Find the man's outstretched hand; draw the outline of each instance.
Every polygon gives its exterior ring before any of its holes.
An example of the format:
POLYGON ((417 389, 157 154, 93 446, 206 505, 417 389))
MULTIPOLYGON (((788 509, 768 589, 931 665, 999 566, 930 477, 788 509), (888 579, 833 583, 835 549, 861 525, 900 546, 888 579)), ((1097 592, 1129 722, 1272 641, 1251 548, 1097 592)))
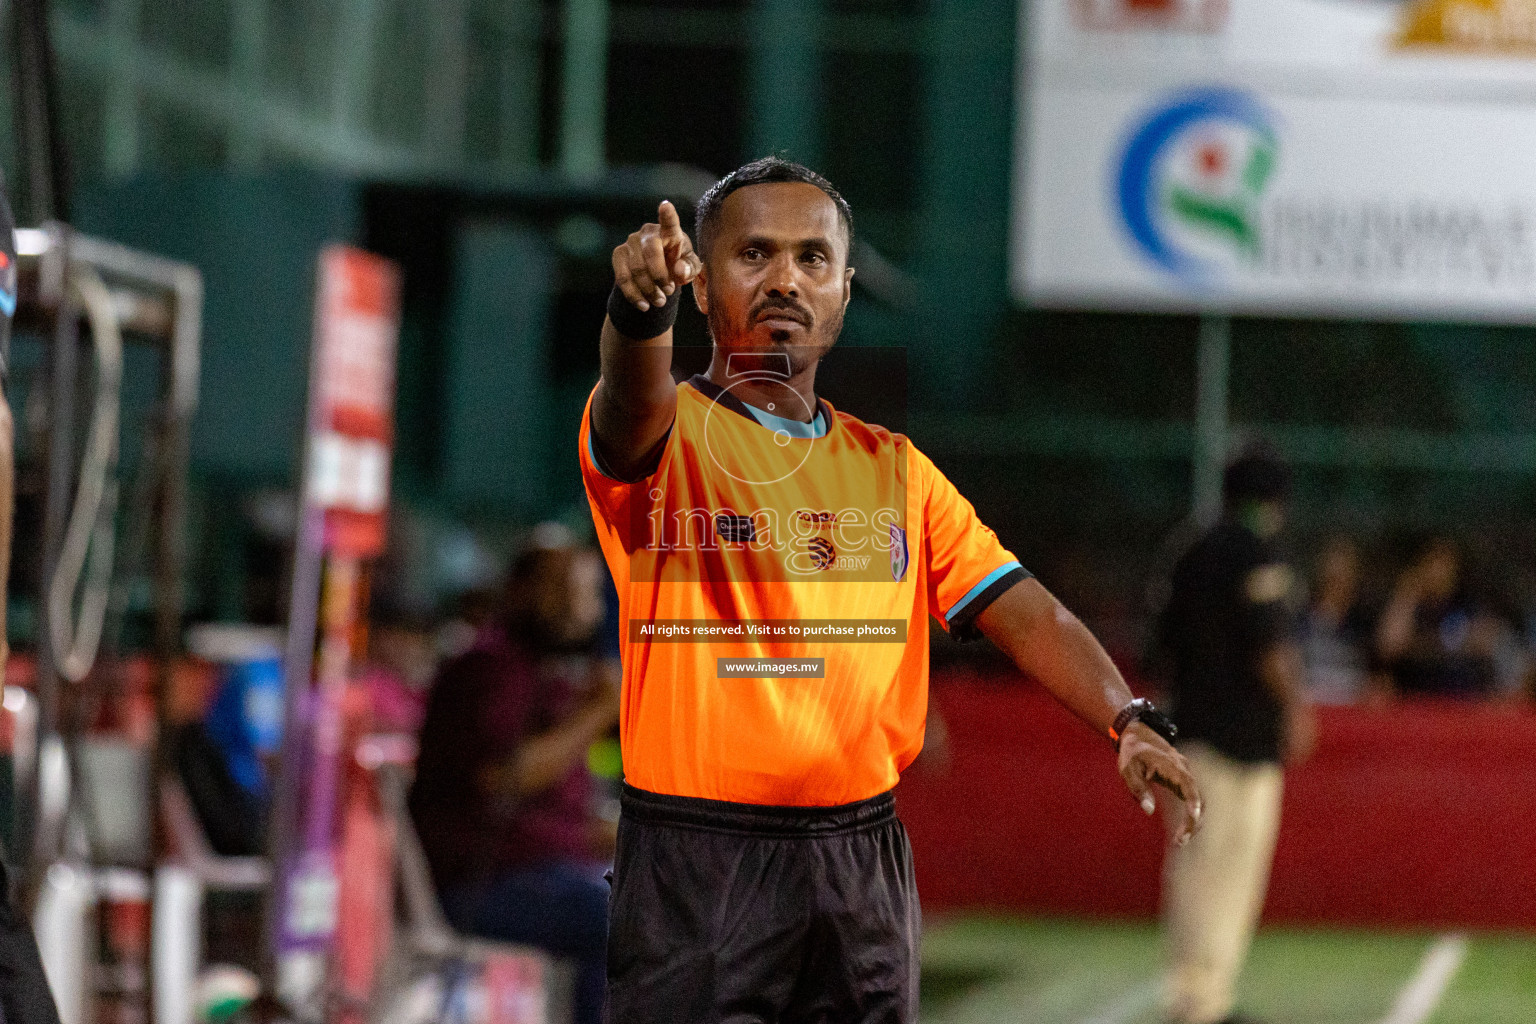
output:
POLYGON ((614 250, 612 259, 616 285, 631 304, 642 311, 665 305, 668 297, 695 278, 703 266, 680 222, 676 209, 670 201, 663 200, 659 205, 657 222, 645 224, 614 250))
MULTIPOLYGON (((976 625, 1028 676, 1039 681, 1054 697, 1102 735, 1132 696, 1111 659, 1088 629, 1034 578, 1028 578, 1007 589, 978 615, 976 625)), ((1155 787, 1168 790, 1162 802, 1167 812, 1179 809, 1173 840, 1182 844, 1194 832, 1200 818, 1200 797, 1184 757, 1143 722, 1131 722, 1120 736, 1118 767, 1124 781, 1149 815, 1156 811, 1155 787)))
POLYGON ((1174 844, 1183 845, 1199 827, 1202 808, 1200 795, 1185 758, 1159 735, 1140 722, 1132 722, 1121 736, 1118 766, 1121 777, 1149 816, 1156 811, 1155 787, 1161 787, 1168 792, 1164 799, 1175 798, 1182 809, 1181 819, 1170 823, 1174 844))

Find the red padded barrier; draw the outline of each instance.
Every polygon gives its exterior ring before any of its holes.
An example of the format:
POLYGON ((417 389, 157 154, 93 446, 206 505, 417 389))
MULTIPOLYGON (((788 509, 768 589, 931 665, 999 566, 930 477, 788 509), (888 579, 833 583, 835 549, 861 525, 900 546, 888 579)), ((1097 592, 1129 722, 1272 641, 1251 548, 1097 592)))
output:
MULTIPOLYGON (((1298 923, 1536 929, 1536 712, 1496 706, 1415 702, 1383 708, 1321 708, 1319 747, 1308 763, 1287 773, 1283 817, 1265 918, 1298 923)), ((911 835, 924 907, 1143 917, 1156 913, 1163 838, 1161 825, 1143 815, 1119 780, 1108 741, 1091 733, 1037 687, 959 674, 934 678, 934 702, 948 722, 952 762, 943 771, 914 764, 898 789, 899 809, 911 835)))

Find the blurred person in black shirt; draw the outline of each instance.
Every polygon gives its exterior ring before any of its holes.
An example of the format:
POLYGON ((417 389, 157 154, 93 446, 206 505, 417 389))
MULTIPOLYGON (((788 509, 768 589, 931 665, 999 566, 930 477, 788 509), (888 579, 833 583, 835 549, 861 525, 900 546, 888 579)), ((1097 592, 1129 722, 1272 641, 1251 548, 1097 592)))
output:
POLYGON ((1267 446, 1255 445, 1228 466, 1224 478, 1224 517, 1179 560, 1158 629, 1181 751, 1186 755, 1205 802, 1204 827, 1184 846, 1171 848, 1165 861, 1163 907, 1167 960, 1166 1011, 1174 1024, 1211 1024, 1244 1020, 1233 1013, 1233 993, 1262 907, 1278 828, 1282 786, 1282 763, 1306 756, 1316 730, 1307 699, 1295 604, 1298 597, 1294 573, 1281 559, 1276 546, 1290 486, 1290 471, 1267 446))

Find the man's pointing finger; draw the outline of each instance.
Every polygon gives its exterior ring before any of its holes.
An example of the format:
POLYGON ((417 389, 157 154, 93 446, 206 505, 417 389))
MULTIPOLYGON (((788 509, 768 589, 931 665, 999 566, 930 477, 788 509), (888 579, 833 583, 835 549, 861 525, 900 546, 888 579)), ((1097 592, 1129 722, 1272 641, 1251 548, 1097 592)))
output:
POLYGON ((658 206, 658 225, 665 231, 680 230, 681 226, 679 216, 674 205, 669 200, 663 200, 658 206))

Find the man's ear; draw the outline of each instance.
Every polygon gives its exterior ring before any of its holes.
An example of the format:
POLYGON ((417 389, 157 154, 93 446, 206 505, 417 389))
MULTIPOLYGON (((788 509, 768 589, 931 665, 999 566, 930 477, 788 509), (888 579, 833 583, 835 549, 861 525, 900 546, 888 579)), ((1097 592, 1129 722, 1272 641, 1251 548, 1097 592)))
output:
POLYGON ((691 284, 696 305, 702 314, 707 317, 709 312, 707 289, 707 269, 701 269, 694 278, 691 284))
POLYGON ((850 266, 846 268, 844 276, 844 297, 843 304, 845 312, 851 298, 851 283, 856 269, 850 266))

